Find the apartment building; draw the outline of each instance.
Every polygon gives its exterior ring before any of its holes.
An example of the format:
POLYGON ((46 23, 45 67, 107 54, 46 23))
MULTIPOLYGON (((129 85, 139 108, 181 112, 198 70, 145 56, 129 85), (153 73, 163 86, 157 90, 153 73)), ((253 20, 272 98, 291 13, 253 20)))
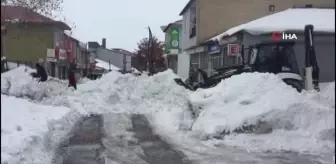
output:
POLYGON ((221 48, 217 45, 203 45, 204 42, 222 32, 227 30, 232 27, 269 15, 296 6, 302 6, 335 7, 335 0, 255 0, 196 0, 190 0, 185 6, 179 14, 183 17, 182 24, 183 31, 181 41, 182 39, 181 45, 182 53, 179 54, 178 58, 179 63, 178 74, 183 77, 188 76, 188 71, 191 67, 209 70, 226 65, 233 65, 238 63, 240 61, 233 58, 226 58, 225 54, 221 53, 221 48), (189 65, 184 63, 190 63, 189 65))

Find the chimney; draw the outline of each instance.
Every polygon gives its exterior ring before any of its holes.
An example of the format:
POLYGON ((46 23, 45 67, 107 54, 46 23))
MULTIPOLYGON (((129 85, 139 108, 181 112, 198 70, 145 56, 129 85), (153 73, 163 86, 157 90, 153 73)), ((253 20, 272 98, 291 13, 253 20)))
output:
POLYGON ((103 38, 102 41, 102 47, 105 48, 106 48, 106 38, 103 38))

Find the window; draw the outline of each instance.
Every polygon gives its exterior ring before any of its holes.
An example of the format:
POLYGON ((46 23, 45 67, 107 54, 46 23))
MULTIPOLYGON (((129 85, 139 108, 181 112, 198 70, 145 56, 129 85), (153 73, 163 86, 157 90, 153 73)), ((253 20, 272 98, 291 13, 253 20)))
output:
POLYGON ((275 10, 275 5, 269 5, 269 12, 274 12, 275 10))
POLYGON ((257 69, 260 72, 267 72, 276 73, 274 74, 284 71, 288 71, 297 73, 299 71, 296 60, 295 56, 295 52, 293 48, 293 45, 287 44, 284 44, 280 45, 266 45, 259 48, 258 58, 256 63, 257 69))
POLYGON ((313 8, 313 5, 311 4, 306 4, 305 7, 308 8, 313 8))
MULTIPOLYGON (((183 29, 187 29, 187 19, 184 15, 183 17, 184 21, 183 25, 183 29)), ((183 30, 184 32, 185 35, 187 30, 183 30)))
POLYGON ((190 38, 192 38, 196 36, 196 7, 191 7, 190 10, 189 17, 190 15, 189 20, 189 34, 190 38))

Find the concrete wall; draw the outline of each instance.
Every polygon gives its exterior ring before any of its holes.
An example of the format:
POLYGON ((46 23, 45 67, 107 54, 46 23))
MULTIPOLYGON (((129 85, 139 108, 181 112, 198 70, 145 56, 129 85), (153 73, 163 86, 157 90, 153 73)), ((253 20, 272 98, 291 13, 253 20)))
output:
POLYGON ((177 68, 177 74, 183 79, 185 79, 189 77, 189 73, 190 59, 190 55, 185 51, 183 52, 178 55, 177 68))
MULTIPOLYGON (((327 82, 334 81, 335 79, 335 34, 327 34, 315 33, 314 38, 316 55, 318 62, 318 63, 320 70, 320 82, 327 82)), ((296 33, 298 38, 294 47, 296 55, 296 57, 301 75, 303 75, 303 71, 305 60, 305 56, 304 37, 302 33, 296 33)), ((269 41, 271 40, 271 36, 269 35, 253 36, 247 33, 244 33, 243 38, 243 43, 245 47, 258 43, 262 41, 269 41)))
POLYGON ((3 38, 3 44, 4 54, 7 58, 9 60, 36 62, 40 59, 46 57, 47 52, 47 48, 53 48, 53 27, 46 25, 37 25, 31 24, 27 25, 23 24, 24 25, 14 25, 8 26, 7 34, 2 36, 3 38))

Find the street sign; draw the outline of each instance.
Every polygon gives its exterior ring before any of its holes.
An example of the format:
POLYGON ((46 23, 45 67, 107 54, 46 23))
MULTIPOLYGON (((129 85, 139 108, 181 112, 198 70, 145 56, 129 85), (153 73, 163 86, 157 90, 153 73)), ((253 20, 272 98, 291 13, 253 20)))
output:
POLYGON ((179 52, 179 50, 177 49, 170 49, 170 54, 178 54, 179 52))
POLYGON ((65 50, 63 49, 59 49, 59 58, 60 60, 64 60, 67 59, 67 54, 65 50))
POLYGON ((209 45, 208 46, 208 52, 209 54, 213 54, 220 53, 221 52, 221 48, 218 41, 217 41, 209 45))
POLYGON ((240 45, 238 44, 228 44, 228 54, 226 55, 231 56, 238 56, 240 52, 240 45))
POLYGON ((45 57, 50 58, 56 58, 56 56, 55 49, 49 49, 48 47, 47 52, 47 56, 45 57))

